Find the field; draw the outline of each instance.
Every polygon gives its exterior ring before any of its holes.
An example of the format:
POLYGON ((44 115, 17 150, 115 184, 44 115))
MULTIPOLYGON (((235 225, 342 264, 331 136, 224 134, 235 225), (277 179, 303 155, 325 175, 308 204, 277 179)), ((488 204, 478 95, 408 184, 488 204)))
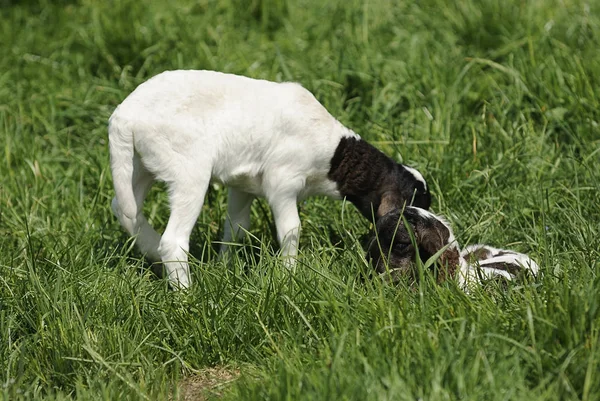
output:
MULTIPOLYGON (((600 45, 600 2, 572 0, 359 1, 355 0, 184 0, 178 1, 0 0, 0 390, 4 399, 255 400, 600 400, 600 45), (360 277, 369 270, 361 243, 371 226, 350 204, 317 197, 299 205, 303 226, 299 267, 291 273, 279 261, 271 214, 264 200, 253 204, 251 239, 226 263, 215 253, 226 213, 226 191, 214 185, 192 236, 192 290, 175 293, 149 269, 111 213, 112 183, 108 165, 107 120, 113 110, 138 84, 161 71, 180 68, 217 70, 279 81, 292 80, 302 83, 342 122, 388 154, 422 171, 434 192, 433 210, 448 217, 461 244, 486 243, 528 253, 540 264, 543 275, 530 283, 482 288, 466 295, 452 281, 437 286, 430 278, 413 287, 404 282, 394 287, 360 277)), ((157 184, 147 200, 145 213, 157 230, 164 230, 169 211, 164 188, 157 184)))

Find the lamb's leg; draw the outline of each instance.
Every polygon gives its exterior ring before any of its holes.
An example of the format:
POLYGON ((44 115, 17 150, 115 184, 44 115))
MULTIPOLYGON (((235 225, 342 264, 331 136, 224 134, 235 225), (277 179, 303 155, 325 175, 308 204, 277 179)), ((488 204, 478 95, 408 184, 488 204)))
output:
POLYGON ((131 201, 127 202, 130 199, 124 199, 121 206, 115 196, 112 201, 111 207, 114 214, 119 220, 121 224, 128 232, 132 236, 137 235, 136 241, 136 245, 141 252, 150 260, 154 262, 160 261, 160 257, 157 250, 159 245, 160 236, 149 224, 142 212, 143 203, 148 192, 154 182, 154 178, 151 173, 146 170, 137 154, 135 154, 133 160, 133 169, 131 183, 127 183, 128 188, 131 201))
POLYGON ((274 196, 270 198, 269 202, 272 209, 277 230, 277 234, 281 249, 281 254, 284 259, 285 267, 294 267, 296 260, 300 231, 300 221, 297 206, 297 197, 295 193, 293 194, 274 196))
POLYGON ((229 248, 229 243, 238 239, 240 231, 248 230, 250 227, 250 209, 254 196, 245 192, 233 188, 229 188, 228 197, 228 210, 224 230, 223 243, 220 248, 220 253, 225 254, 229 248))
POLYGON ((203 179, 189 180, 169 184, 171 212, 167 226, 160 242, 159 252, 167 273, 168 279, 175 288, 188 288, 190 285, 189 268, 188 264, 189 238, 200 212, 202 208, 210 177, 206 177, 203 179))

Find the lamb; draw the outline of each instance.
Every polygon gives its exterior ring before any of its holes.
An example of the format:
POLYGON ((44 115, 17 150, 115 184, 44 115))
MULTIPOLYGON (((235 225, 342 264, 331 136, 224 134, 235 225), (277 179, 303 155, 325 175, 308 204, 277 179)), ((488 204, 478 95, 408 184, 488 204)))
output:
POLYGON ((439 256, 436 262, 438 283, 452 277, 457 280, 460 286, 466 291, 474 285, 483 281, 494 279, 511 281, 524 275, 536 276, 539 272, 538 264, 526 255, 521 253, 480 244, 467 246, 461 251, 455 238, 450 224, 442 217, 416 207, 407 206, 403 209, 392 210, 377 221, 374 235, 367 247, 367 256, 377 273, 382 274, 392 281, 397 281, 402 277, 416 278, 415 264, 416 248, 423 263, 439 252, 439 256), (414 233, 412 239, 408 229, 414 233))
POLYGON ((390 281, 396 281, 405 276, 415 280, 416 276, 415 264, 417 252, 421 260, 425 262, 439 251, 444 249, 437 261, 438 273, 437 278, 438 282, 444 281, 447 277, 455 277, 461 266, 460 250, 450 226, 444 219, 426 210, 416 207, 406 206, 405 208, 395 209, 383 216, 376 222, 374 234, 367 247, 367 257, 371 262, 376 272, 380 274, 389 273, 390 281), (409 227, 413 234, 412 239, 409 227))
POLYGON ((395 162, 332 117, 310 92, 297 83, 278 83, 211 71, 179 70, 161 73, 138 86, 116 109, 108 121, 110 161, 115 191, 112 210, 125 230, 136 239, 137 248, 152 261, 162 261, 171 285, 176 288, 190 287, 188 256, 190 234, 203 205, 205 195, 212 180, 228 186, 228 207, 222 243, 229 243, 250 226, 250 205, 255 197, 265 197, 272 209, 281 250, 287 266, 294 266, 301 226, 296 202, 310 196, 317 195, 349 199, 367 219, 377 219, 408 202, 427 210, 432 200, 425 179, 417 170, 395 162), (149 189, 156 180, 165 182, 169 192, 170 214, 167 226, 162 236, 152 228, 142 213, 143 203, 149 189))

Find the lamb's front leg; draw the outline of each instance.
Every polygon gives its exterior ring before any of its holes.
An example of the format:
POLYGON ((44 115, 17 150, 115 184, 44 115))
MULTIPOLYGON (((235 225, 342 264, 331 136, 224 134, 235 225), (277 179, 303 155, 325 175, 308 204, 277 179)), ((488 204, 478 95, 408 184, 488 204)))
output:
POLYGON ((273 212, 277 233, 278 239, 281 249, 281 254, 284 259, 285 266, 290 268, 295 265, 300 233, 300 220, 297 208, 297 195, 294 193, 285 195, 280 194, 270 197, 269 202, 273 212))

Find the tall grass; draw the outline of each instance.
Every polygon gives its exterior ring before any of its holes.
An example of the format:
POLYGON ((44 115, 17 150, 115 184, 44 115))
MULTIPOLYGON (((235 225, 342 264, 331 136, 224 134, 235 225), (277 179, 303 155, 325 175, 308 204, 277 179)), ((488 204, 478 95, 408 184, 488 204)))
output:
MULTIPOLYGON (((239 369, 242 377, 215 390, 225 399, 351 399, 594 400, 600 398, 599 303, 600 210, 599 47, 599 3, 578 1, 445 1, 397 2, 252 0, 163 2, 67 0, 4 1, 0 1, 0 320, 0 389, 5 399, 163 399, 182 396, 181 382, 213 366, 239 369), (291 274, 277 262, 271 215, 265 202, 257 202, 252 209, 253 239, 226 264, 216 256, 212 243, 219 239, 226 209, 225 191, 217 186, 211 191, 192 237, 194 287, 187 293, 169 291, 164 281, 155 278, 110 213, 111 181, 108 166, 106 122, 114 107, 138 84, 165 69, 211 69, 273 80, 296 80, 312 91, 331 113, 388 154, 423 171, 435 194, 433 209, 450 217, 461 244, 482 242, 527 252, 539 262, 544 275, 531 284, 482 289, 466 296, 453 283, 387 286, 361 278, 368 271, 360 241, 370 227, 350 205, 317 197, 299 205, 303 225, 300 266, 291 274)), ((169 212, 164 191, 157 185, 147 200, 146 213, 155 227, 163 230, 169 212)))

